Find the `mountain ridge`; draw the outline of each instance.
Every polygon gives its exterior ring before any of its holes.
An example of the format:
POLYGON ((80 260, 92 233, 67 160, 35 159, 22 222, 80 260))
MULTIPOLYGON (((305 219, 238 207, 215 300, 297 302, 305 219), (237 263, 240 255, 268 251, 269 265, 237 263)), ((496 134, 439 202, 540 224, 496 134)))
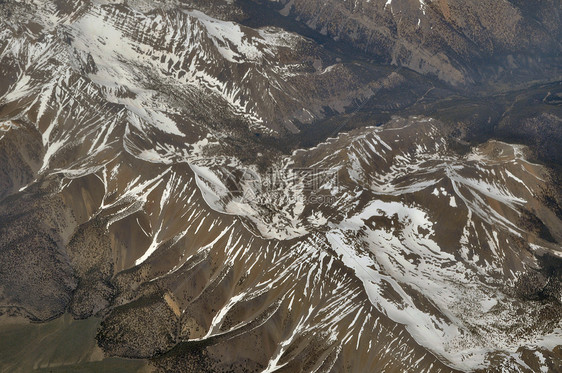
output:
MULTIPOLYGON (((147 359, 157 371, 215 372, 220 371, 332 371, 413 370, 424 372, 555 369, 559 364, 562 218, 555 170, 528 160, 534 154, 548 153, 556 164, 555 136, 548 142, 536 133, 560 119, 556 83, 523 92, 515 90, 479 98, 456 99, 459 91, 440 80, 400 67, 369 63, 362 55, 344 62, 331 47, 283 28, 242 26, 247 4, 184 2, 35 1, 24 3, 0 2, 0 11, 11 16, 1 20, 0 59, 0 266, 0 312, 42 322, 70 313, 76 319, 101 318, 96 341, 107 356, 147 359), (500 141, 487 131, 496 123, 508 134, 534 133, 532 148, 500 141)), ((437 5, 403 1, 415 15, 437 5)), ((286 18, 307 7, 294 0, 286 18)), ((364 5, 387 11, 380 1, 364 5)))

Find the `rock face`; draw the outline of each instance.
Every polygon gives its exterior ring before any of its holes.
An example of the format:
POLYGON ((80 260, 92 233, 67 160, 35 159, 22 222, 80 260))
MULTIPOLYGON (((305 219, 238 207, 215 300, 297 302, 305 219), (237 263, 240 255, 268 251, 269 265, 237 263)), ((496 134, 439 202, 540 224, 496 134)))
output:
POLYGON ((422 73, 435 75, 440 79, 455 85, 462 85, 478 82, 495 74, 487 69, 496 70, 519 65, 525 69, 543 63, 542 59, 554 58, 559 66, 560 62, 562 28, 560 2, 556 0, 533 3, 515 0, 511 1, 417 0, 363 0, 353 1, 337 0, 319 1, 297 0, 270 0, 271 3, 283 5, 279 12, 285 15, 296 18, 324 34, 351 44, 369 54, 422 73))
MULTIPOLYGON (((555 371, 561 364, 562 211, 559 178, 560 84, 530 82, 536 68, 558 61, 560 17, 556 1, 545 1, 532 8, 521 2, 425 1, 281 1, 274 4, 245 1, 96 1, 3 1, 0 10, 0 313, 43 322, 68 313, 79 319, 101 318, 97 341, 106 355, 149 360, 156 371, 169 372, 555 371), (501 83, 503 62, 519 77, 490 96, 487 86, 467 96, 453 85, 468 85, 490 75, 501 83)), ((556 80, 555 68, 543 74, 556 80)))

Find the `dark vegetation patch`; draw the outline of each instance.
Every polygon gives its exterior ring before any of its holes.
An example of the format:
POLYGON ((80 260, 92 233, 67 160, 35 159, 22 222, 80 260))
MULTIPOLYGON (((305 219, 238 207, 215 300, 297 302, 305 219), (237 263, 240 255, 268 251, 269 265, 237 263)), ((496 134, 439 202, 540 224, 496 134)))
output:
POLYGON ((175 345, 178 328, 178 321, 172 310, 169 308, 160 294, 152 294, 115 308, 110 312, 101 324, 97 337, 98 343, 108 355, 132 358, 149 358, 155 355, 164 353, 175 345))
POLYGON ((526 230, 532 232, 542 239, 552 243, 556 243, 555 239, 552 235, 549 229, 539 217, 534 213, 526 209, 522 209, 522 214, 520 220, 520 226, 526 230))
MULTIPOLYGON (((540 269, 530 269, 519 278, 515 286, 516 292, 518 296, 525 300, 550 303, 558 306, 562 305, 561 301, 562 293, 562 259, 552 254, 547 253, 537 258, 540 266, 540 269)), ((557 311, 560 312, 560 306, 557 311)))

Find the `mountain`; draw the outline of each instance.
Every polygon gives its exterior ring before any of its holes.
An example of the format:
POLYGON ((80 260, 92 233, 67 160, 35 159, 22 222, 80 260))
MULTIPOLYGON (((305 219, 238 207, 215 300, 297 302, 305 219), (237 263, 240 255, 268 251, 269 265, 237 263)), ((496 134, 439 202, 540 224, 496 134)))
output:
MULTIPOLYGON (((88 354, 66 346, 64 363, 54 350, 30 362, 28 355, 0 356, 1 370, 52 369, 109 369, 130 359, 144 360, 153 372, 454 372, 459 371, 556 372, 562 363, 562 225, 561 154, 560 9, 558 1, 544 1, 535 6, 517 1, 226 1, 13 1, 0 1, 0 335, 14 335, 13 323, 24 318, 40 325, 56 325, 56 334, 43 327, 37 339, 93 334, 91 325, 98 326, 88 354), (88 334, 64 325, 69 317, 88 322, 88 334)), ((14 338, 23 350, 32 342, 14 338)))
POLYGON ((562 45, 560 41, 562 36, 560 2, 556 0, 533 3, 518 1, 403 0, 374 1, 370 0, 349 1, 341 0, 317 1, 291 0, 269 0, 282 8, 280 13, 296 18, 329 37, 353 44, 357 48, 384 61, 402 65, 425 74, 430 74, 455 85, 481 84, 487 80, 516 82, 518 77, 506 76, 504 70, 514 70, 521 74, 551 79, 552 68, 544 71, 545 66, 559 66, 562 45))

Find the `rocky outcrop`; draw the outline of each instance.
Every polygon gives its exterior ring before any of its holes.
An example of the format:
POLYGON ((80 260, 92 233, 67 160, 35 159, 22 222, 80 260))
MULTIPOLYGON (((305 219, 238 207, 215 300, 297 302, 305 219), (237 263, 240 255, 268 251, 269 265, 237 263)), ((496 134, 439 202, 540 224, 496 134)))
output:
MULTIPOLYGON (((525 64, 529 58, 538 63, 543 59, 553 58, 559 61, 562 35, 560 5, 559 1, 553 0, 531 5, 523 1, 408 0, 348 1, 339 0, 321 1, 295 0, 270 1, 275 4, 280 4, 280 13, 296 19, 332 38, 353 44, 356 48, 387 63, 404 66, 421 73, 437 76, 441 80, 454 85, 464 85, 490 78, 484 69, 514 68, 519 64, 525 64)), ((543 79, 551 78, 545 73, 543 79)))

